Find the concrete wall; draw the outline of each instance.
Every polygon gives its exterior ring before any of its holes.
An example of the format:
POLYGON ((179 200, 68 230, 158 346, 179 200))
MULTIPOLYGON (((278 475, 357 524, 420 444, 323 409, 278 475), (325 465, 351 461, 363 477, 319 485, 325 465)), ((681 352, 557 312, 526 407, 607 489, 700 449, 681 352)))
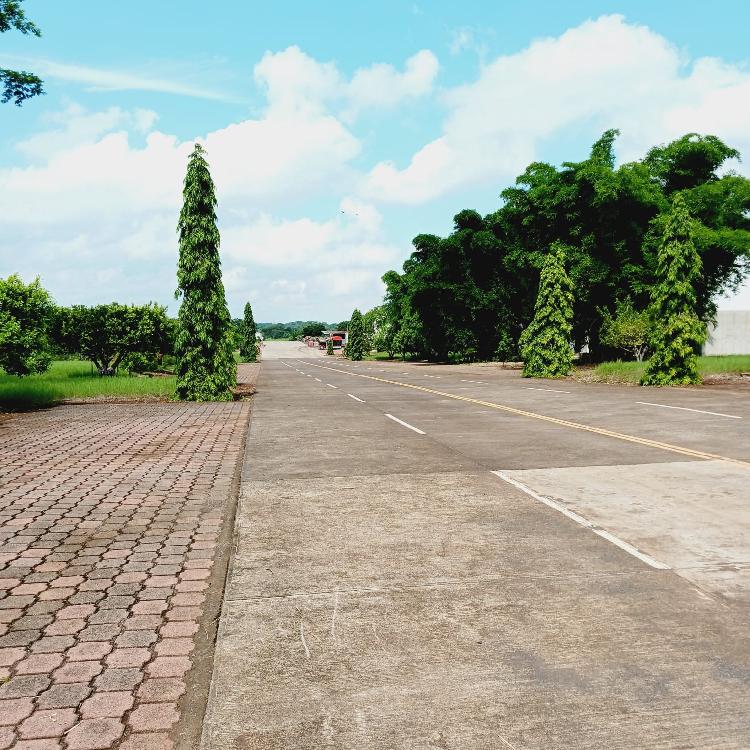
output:
POLYGON ((750 354, 750 310, 746 311, 721 311, 717 312, 716 326, 709 326, 709 337, 704 347, 704 355, 750 354))

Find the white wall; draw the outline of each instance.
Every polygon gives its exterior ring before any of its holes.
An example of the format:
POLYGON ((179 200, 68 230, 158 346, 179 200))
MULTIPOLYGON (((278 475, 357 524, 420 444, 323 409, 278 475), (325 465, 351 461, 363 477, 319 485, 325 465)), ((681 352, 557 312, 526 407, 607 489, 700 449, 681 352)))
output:
POLYGON ((703 354, 708 355, 741 354, 750 354, 750 310, 718 310, 715 327, 709 325, 709 337, 704 347, 703 354))

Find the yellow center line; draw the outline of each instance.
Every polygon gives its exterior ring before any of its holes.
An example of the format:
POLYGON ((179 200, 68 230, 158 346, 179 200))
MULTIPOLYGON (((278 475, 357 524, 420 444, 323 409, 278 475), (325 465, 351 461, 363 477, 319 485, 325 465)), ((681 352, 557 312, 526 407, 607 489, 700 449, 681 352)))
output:
POLYGON ((411 389, 498 410, 517 415, 540 420, 559 425, 637 444, 705 460, 717 460, 750 469, 750 462, 731 458, 711 453, 609 430, 580 423, 536 413, 502 404, 481 400, 437 390, 424 386, 407 383, 316 364, 308 363, 313 366, 351 376, 359 377, 379 382, 411 389))

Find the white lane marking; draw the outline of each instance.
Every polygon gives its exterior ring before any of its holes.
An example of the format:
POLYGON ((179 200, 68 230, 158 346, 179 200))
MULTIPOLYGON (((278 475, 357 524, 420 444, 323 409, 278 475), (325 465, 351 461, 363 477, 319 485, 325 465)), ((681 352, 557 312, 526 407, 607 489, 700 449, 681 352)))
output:
POLYGON ((388 413, 386 413, 385 416, 392 420, 413 431, 417 433, 423 435, 427 433, 407 423, 388 413))
POLYGON ((487 382, 483 381, 479 381, 462 379, 459 381, 462 382, 477 384, 487 384, 487 382))
POLYGON ((328 383, 326 385, 334 389, 338 389, 338 387, 329 383, 328 383))
POLYGON ((317 382, 321 382, 323 381, 319 378, 315 378, 315 379, 317 382))
POLYGON ((639 402, 636 404, 646 405, 663 408, 681 410, 728 418, 741 419, 743 418, 741 416, 725 414, 685 407, 666 405, 648 402, 639 402))
POLYGON ((366 401, 352 394, 348 393, 347 394, 348 396, 356 401, 360 402, 361 403, 366 403, 366 401))
POLYGON ((524 484, 501 471, 496 470, 491 472, 506 482, 516 487, 528 495, 559 512, 580 525, 590 530, 653 568, 661 570, 670 570, 669 566, 642 552, 632 545, 607 531, 597 526, 584 517, 567 508, 564 504, 537 493, 524 484))
POLYGON ((546 388, 536 387, 525 387, 525 389, 529 390, 542 391, 553 392, 560 393, 569 394, 572 392, 562 390, 546 388))

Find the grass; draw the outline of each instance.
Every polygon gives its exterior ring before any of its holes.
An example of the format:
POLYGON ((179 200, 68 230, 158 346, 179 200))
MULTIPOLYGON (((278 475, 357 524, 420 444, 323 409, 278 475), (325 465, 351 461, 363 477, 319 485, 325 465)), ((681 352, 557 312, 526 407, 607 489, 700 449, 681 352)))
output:
POLYGON ((136 400, 146 397, 158 397, 169 398, 174 394, 175 378, 171 376, 150 378, 122 374, 112 377, 101 377, 94 372, 90 363, 82 361, 54 361, 47 373, 20 378, 0 373, 0 410, 28 409, 49 406, 66 399, 87 399, 101 397, 132 399, 136 400))
MULTIPOLYGON (((575 372, 576 376, 583 379, 597 382, 638 384, 645 368, 645 362, 631 362, 615 361, 601 363, 592 370, 580 368, 575 372)), ((727 374, 737 374, 743 372, 750 372, 750 355, 727 355, 723 356, 702 356, 698 358, 698 366, 700 374, 704 377, 712 375, 727 374)))

